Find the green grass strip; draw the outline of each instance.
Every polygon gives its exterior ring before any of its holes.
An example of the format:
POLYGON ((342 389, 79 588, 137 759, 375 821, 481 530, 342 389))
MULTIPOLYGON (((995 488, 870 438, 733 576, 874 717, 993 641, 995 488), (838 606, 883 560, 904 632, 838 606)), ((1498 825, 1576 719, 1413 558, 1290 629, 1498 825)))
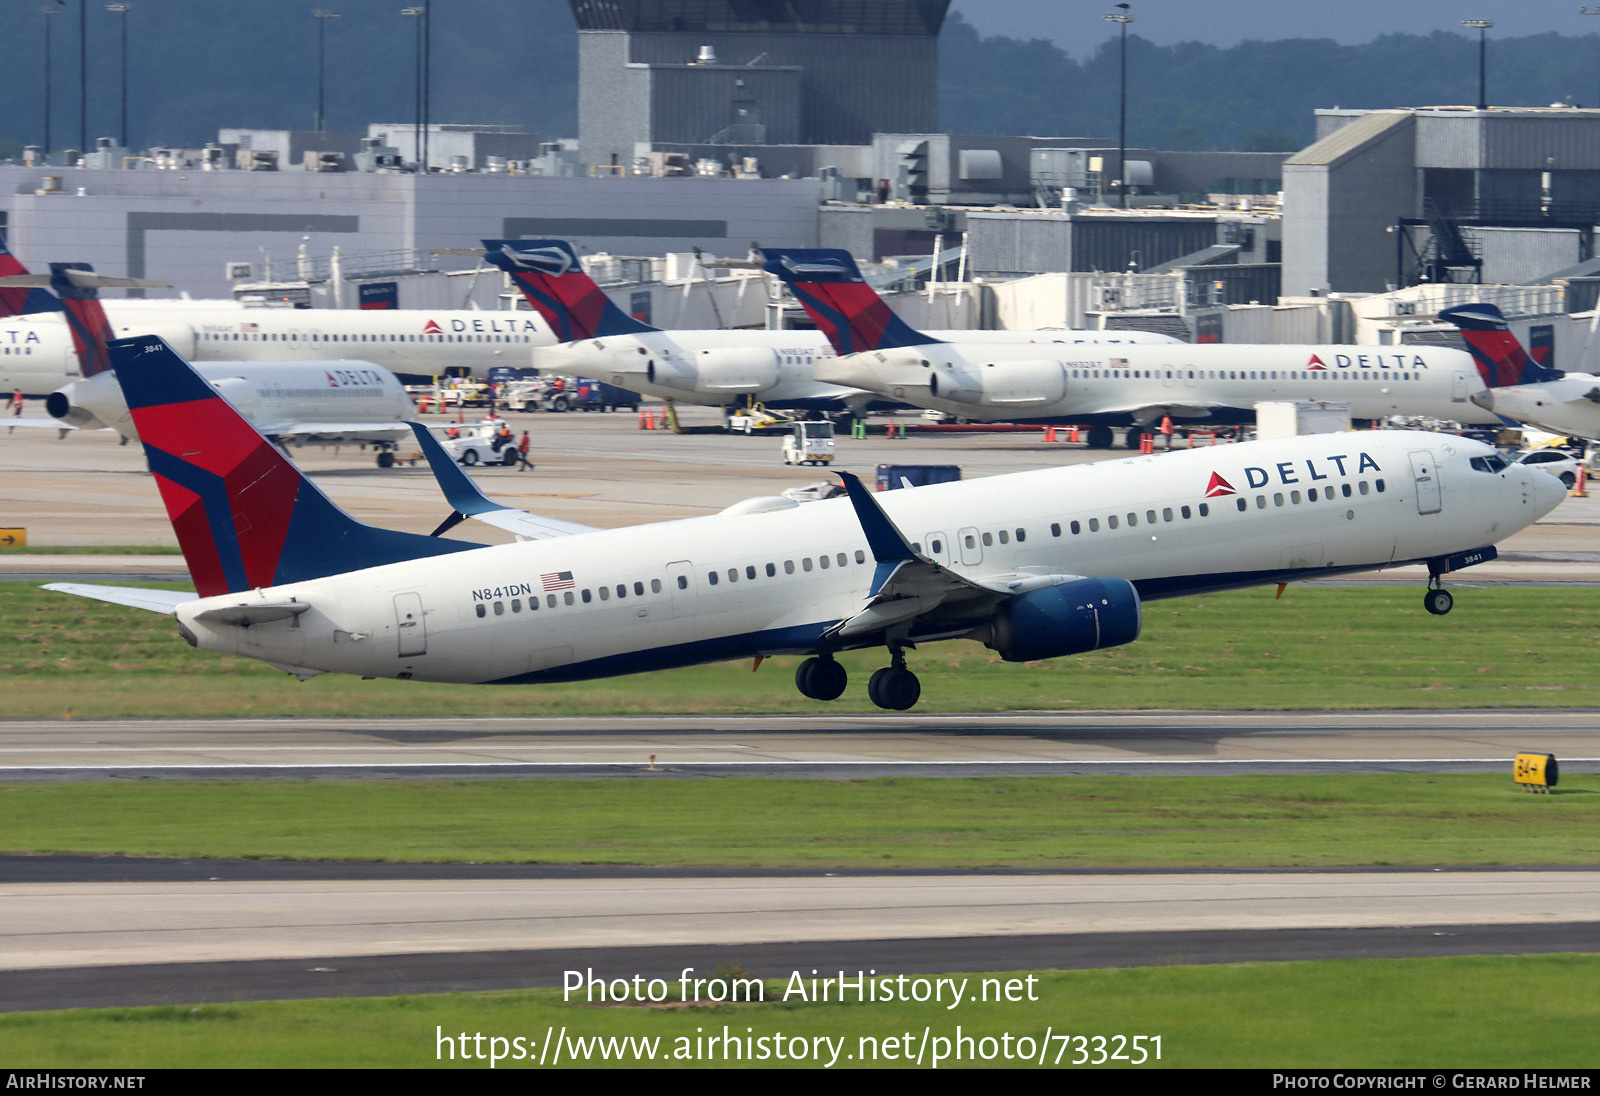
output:
POLYGON ((0 840, 10 852, 354 860, 832 867, 1107 867, 1600 864, 1600 796, 1594 776, 1567 776, 1551 796, 1527 796, 1507 775, 935 778, 846 781, 759 779, 700 780, 149 783, 0 785, 0 840))
MULTIPOLYGON (((1078 709, 1407 709, 1600 706, 1600 680, 1586 655, 1600 626, 1600 589, 1502 587, 1458 592, 1454 613, 1439 619, 1423 612, 1420 588, 1292 588, 1280 601, 1264 590, 1147 603, 1143 638, 1128 647, 1016 666, 971 641, 930 644, 911 654, 912 665, 923 681, 922 712, 1078 709)), ((865 698, 865 678, 886 660, 880 650, 846 654, 852 685, 841 700, 825 705, 800 698, 793 685, 794 658, 772 659, 753 675, 747 663, 729 663, 562 685, 491 688, 322 676, 303 683, 260 663, 189 649, 165 616, 0 582, 0 675, 6 682, 5 713, 9 718, 60 718, 70 706, 75 718, 265 716, 499 715, 846 712, 876 711, 865 698)))
MULTIPOLYGON (((83 1068, 242 1067, 487 1068, 494 1035, 513 1053, 520 1037, 524 1059, 499 1062, 500 1069, 534 1068, 548 1029, 572 1039, 641 1038, 656 1050, 653 1062, 638 1062, 638 1041, 620 1059, 602 1060, 600 1046, 589 1042, 590 1066, 819 1067, 811 1051, 824 1036, 840 1051, 835 1068, 906 1068, 928 1030, 952 1054, 959 1024, 968 1060, 940 1066, 1035 1067, 1044 1036, 1161 1036, 1161 1059, 1137 1068, 1593 1068, 1595 1031, 1600 1022, 1600 958, 1591 954, 1391 960, 1355 960, 1027 973, 1038 973, 1033 1002, 964 1002, 955 1011, 932 1004, 774 1002, 784 983, 770 983, 766 1004, 689 1008, 600 1007, 562 1002, 559 990, 0 1015, 0 1041, 9 1068, 83 1068), (807 1047, 807 1059, 726 1060, 727 1052, 704 1040, 725 1030, 742 1039, 784 1037, 787 1048, 807 1047), (1031 1043, 1034 1061, 1005 1060, 1003 1046, 1020 1051, 1031 1043), (461 1061, 462 1033, 474 1058, 461 1061)), ((1045 1045, 1047 1066, 1091 1068, 1100 1046, 1052 1039, 1045 1045)), ((958 975, 975 994, 983 975, 958 975)), ((572 1064, 569 1040, 561 1064, 572 1064)), ((922 1068, 931 1068, 932 1040, 922 1068)))

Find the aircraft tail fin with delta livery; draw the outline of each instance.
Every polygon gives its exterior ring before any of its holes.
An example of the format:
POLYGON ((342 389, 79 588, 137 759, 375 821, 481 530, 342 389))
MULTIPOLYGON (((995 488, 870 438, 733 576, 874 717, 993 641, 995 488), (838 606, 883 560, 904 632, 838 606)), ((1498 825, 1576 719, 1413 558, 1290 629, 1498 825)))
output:
POLYGON ((199 596, 205 597, 315 579, 368 567, 478 548, 482 545, 378 528, 357 521, 341 510, 159 336, 143 336, 111 341, 108 353, 199 596))
POLYGON ((838 355, 883 349, 933 344, 941 341, 916 331, 898 317, 873 287, 866 283, 850 253, 840 249, 763 248, 764 270, 782 280, 829 340, 838 355))
POLYGON ((1454 325, 1460 330, 1486 387, 1493 389, 1560 379, 1565 373, 1547 366, 1554 347, 1548 339, 1536 342, 1534 355, 1530 356, 1512 331, 1500 310, 1494 304, 1478 303, 1447 308, 1439 311, 1439 318, 1454 325))
POLYGON ((81 285, 73 277, 73 272, 93 273, 92 266, 86 263, 51 263, 51 288, 64 308, 83 378, 93 376, 110 368, 107 344, 116 336, 100 300, 98 290, 93 284, 81 285))
POLYGON ((488 262, 509 274, 532 306, 542 315, 561 343, 613 335, 638 334, 659 330, 624 313, 600 288, 582 268, 575 251, 567 241, 551 239, 482 240, 488 262))
POLYGON ((26 268, 9 250, 4 237, 0 235, 0 320, 40 312, 58 312, 62 310, 62 304, 46 290, 37 286, 23 283, 32 281, 26 268))

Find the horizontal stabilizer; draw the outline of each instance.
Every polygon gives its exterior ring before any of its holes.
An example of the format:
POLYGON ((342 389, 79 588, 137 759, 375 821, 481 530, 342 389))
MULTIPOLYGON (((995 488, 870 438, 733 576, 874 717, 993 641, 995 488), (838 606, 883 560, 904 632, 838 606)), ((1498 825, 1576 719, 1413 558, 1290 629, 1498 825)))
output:
POLYGON ((179 590, 161 590, 131 587, 108 586, 73 583, 53 583, 42 585, 42 589, 54 592, 59 592, 171 615, 178 605, 196 600, 197 596, 194 592, 179 590))

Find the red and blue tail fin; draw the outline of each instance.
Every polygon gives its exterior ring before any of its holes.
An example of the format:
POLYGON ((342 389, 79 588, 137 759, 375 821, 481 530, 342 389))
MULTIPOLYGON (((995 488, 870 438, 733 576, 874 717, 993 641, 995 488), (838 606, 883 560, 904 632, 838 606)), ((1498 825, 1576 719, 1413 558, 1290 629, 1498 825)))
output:
MULTIPOLYGON (((62 310, 62 304, 46 290, 35 286, 13 286, 0 285, 0 319, 42 312, 58 312, 62 310)), ((9 250, 3 236, 0 236, 0 279, 26 278, 29 272, 9 250)))
POLYGON ((940 341, 915 331, 897 316, 877 292, 862 277, 851 254, 841 249, 779 249, 762 249, 765 270, 784 281, 794 295, 840 355, 887 348, 926 345, 940 341))
POLYGON ((107 345, 116 336, 104 310, 97 288, 81 287, 70 278, 69 271, 92 272, 93 267, 86 263, 51 263, 51 288, 64 306, 82 376, 91 377, 110 368, 107 345))
POLYGON ((208 382, 156 335, 114 340, 110 345, 110 358, 197 590, 201 597, 314 579, 380 565, 476 548, 480 545, 382 529, 360 523, 342 511, 257 430, 208 382))
POLYGON ((1499 309, 1492 304, 1481 303, 1453 307, 1440 310, 1439 318, 1459 328, 1486 386, 1491 389, 1558 379, 1565 374, 1560 371, 1546 367, 1529 356, 1510 328, 1499 309))
POLYGON ((568 342, 611 335, 638 334, 659 330, 627 315, 611 301, 581 266, 574 250, 567 241, 550 239, 482 240, 488 262, 509 273, 532 306, 543 316, 560 341, 568 342))

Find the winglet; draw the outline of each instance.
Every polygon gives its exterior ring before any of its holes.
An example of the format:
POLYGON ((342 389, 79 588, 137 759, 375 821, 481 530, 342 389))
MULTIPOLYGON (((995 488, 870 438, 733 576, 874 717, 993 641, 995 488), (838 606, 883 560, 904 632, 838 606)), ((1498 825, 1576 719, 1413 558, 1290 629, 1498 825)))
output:
POLYGON ((510 508, 487 498, 476 484, 446 452, 427 426, 419 422, 408 422, 437 482, 453 509, 453 514, 430 535, 439 536, 467 517, 510 508))
POLYGON ((848 496, 866 536, 876 564, 869 597, 875 596, 903 565, 923 559, 883 510, 873 495, 855 474, 838 470, 834 470, 843 482, 848 496))
POLYGON ((535 310, 539 311, 562 343, 611 335, 638 334, 659 330, 626 315, 584 271, 570 242, 556 239, 484 239, 485 260, 509 274, 535 310))
POLYGON ((786 283, 795 297, 841 355, 871 350, 932 344, 940 341, 914 330, 899 317, 861 275, 851 254, 841 249, 763 248, 764 270, 786 283))

